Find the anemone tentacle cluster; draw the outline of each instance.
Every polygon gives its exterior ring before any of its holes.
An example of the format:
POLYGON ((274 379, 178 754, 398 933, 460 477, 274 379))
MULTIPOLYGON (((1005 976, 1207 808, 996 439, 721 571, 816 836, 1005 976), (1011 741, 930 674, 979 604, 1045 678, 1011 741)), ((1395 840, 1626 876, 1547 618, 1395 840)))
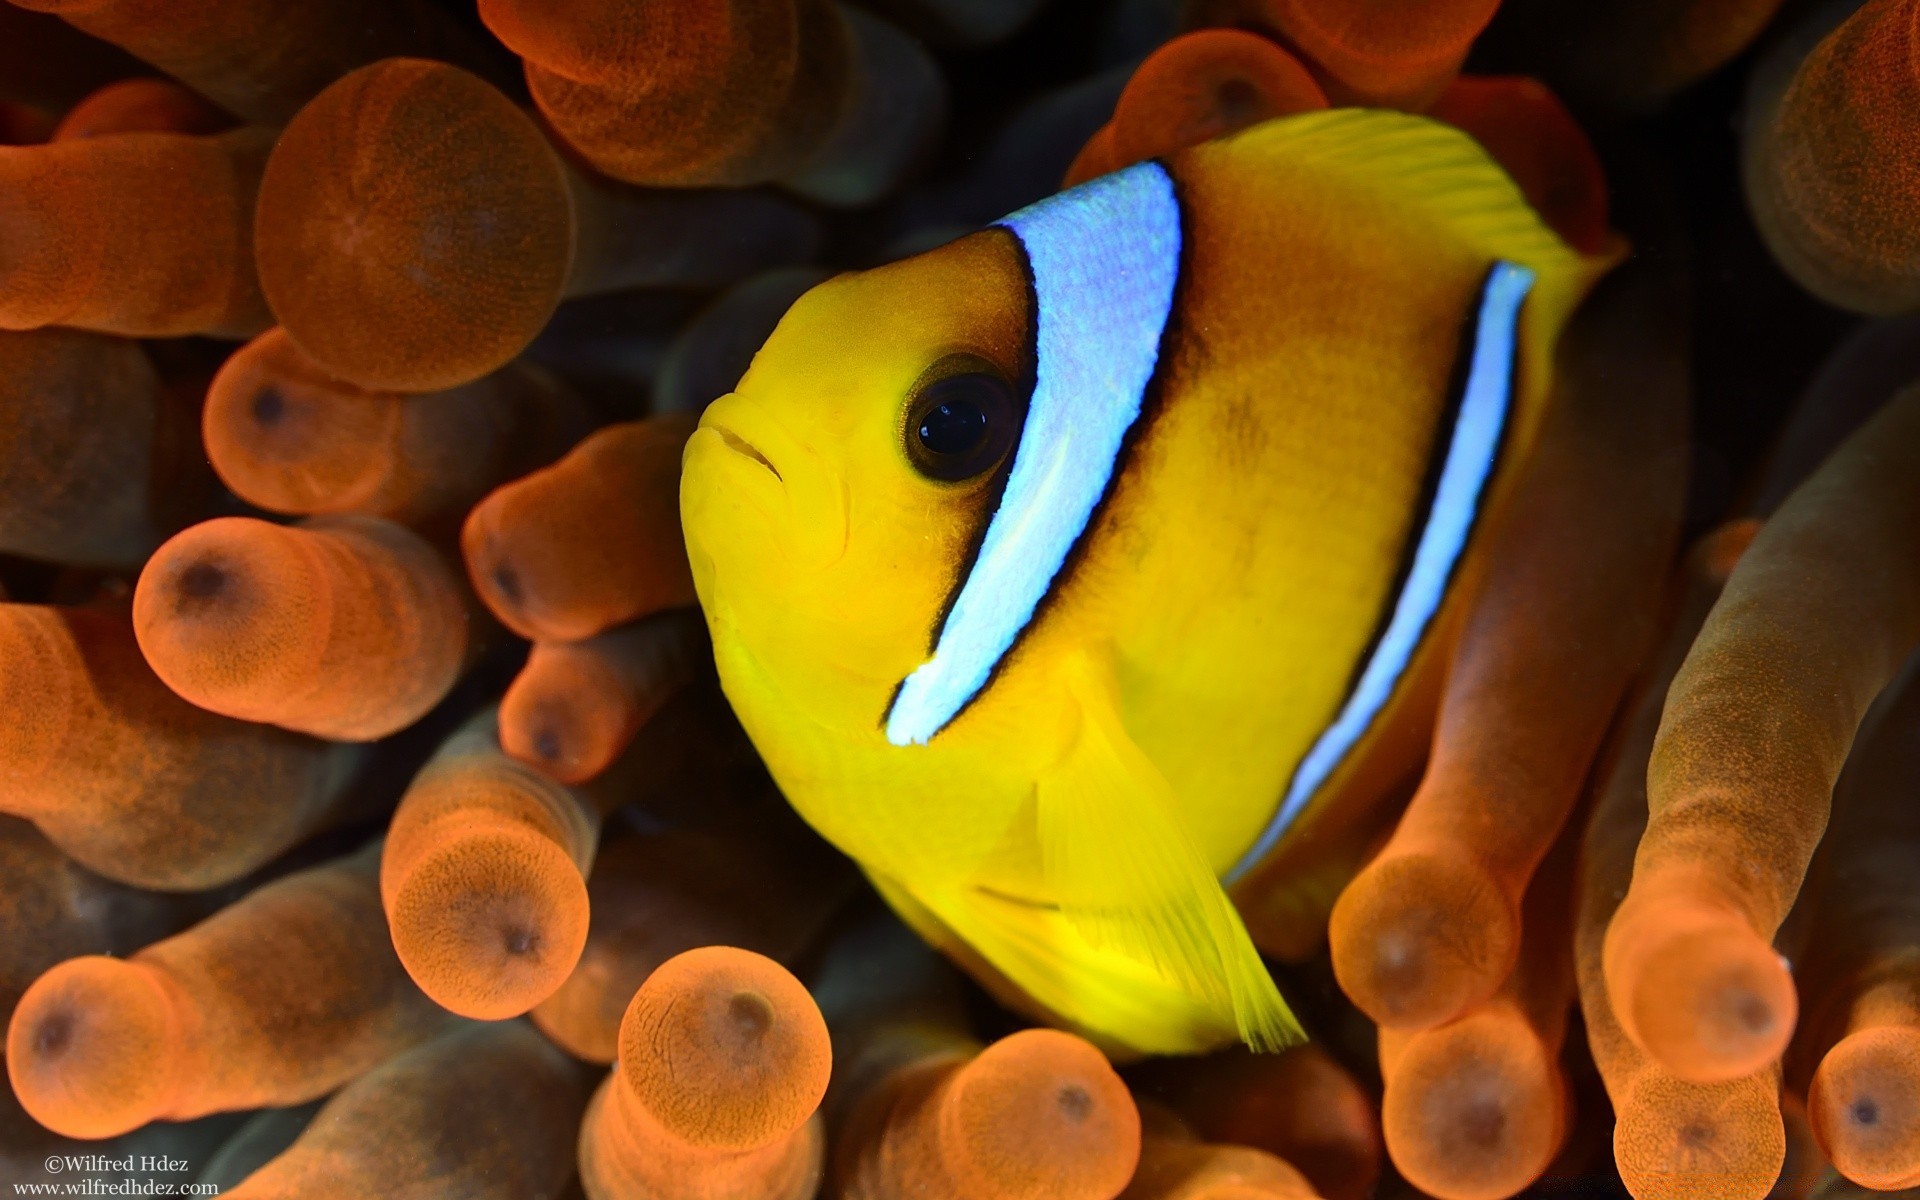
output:
MULTIPOLYGON (((1920 2, 1399 0, 0 0, 0 1021, 0 1185, 131 1175, 256 1200, 1370 1200, 1483 1200, 1584 1189, 1651 1200, 1920 1196, 1920 7, 1920 2), (1402 769, 1364 761, 1244 876, 1220 863, 1222 913, 1284 988, 1311 1040, 1273 1054, 1145 1055, 1033 997, 901 881, 843 858, 781 798, 779 747, 748 739, 714 663, 735 631, 698 605, 711 556, 682 525, 683 466, 715 438, 761 473, 723 500, 748 514, 776 488, 815 488, 839 525, 755 551, 837 566, 866 529, 928 515, 892 496, 807 479, 804 437, 762 447, 702 411, 735 388, 803 293, 989 228, 1033 276, 1009 214, 1080 184, 1109 197, 1206 143, 1345 108, 1398 109, 1465 133, 1550 241, 1597 278, 1544 363, 1509 355, 1515 376, 1552 384, 1442 620, 1402 769)), ((1079 862, 1065 899, 992 894, 992 903, 1052 912, 1061 939, 1116 939, 1101 865, 1079 862)), ((1058 293, 1028 290, 1008 324, 999 400, 1032 383, 1058 293)), ((1189 335, 1226 371, 1226 333, 1180 326, 1204 277, 1165 278, 1151 352, 1189 335)), ((1250 375, 1235 413, 1249 442, 1289 420, 1305 382, 1250 375)), ((1011 831, 940 883, 982 893, 1034 863, 1011 831)), ((1154 930, 1127 1003, 1154 1005, 1189 964, 1154 959, 1193 930, 1154 930)), ((1004 298, 972 257, 940 300, 989 308, 1004 298)), ((1215 231, 1173 204, 1161 242, 1213 252, 1215 231)), ((946 346, 932 384, 961 396, 980 359, 946 346)), ((913 420, 957 438, 967 412, 907 402, 913 420)), ((868 670, 846 647, 804 646, 828 673, 868 670)), ((1344 311, 1307 313, 1302 338, 1337 336, 1344 311)), ((1121 285, 1074 308, 1108 316, 1130 299, 1121 285)), ((1138 244, 1073 261, 1147 263, 1138 244)), ((888 563, 850 611, 890 595, 888 563)), ((1366 251, 1361 200, 1341 251, 1366 251)), ((1018 945, 1042 975, 1059 947, 1018 945)), ((1193 1016, 1193 1044, 1233 1041, 1193 1016)), ((1044 796, 1007 824, 1049 822, 1044 796)))

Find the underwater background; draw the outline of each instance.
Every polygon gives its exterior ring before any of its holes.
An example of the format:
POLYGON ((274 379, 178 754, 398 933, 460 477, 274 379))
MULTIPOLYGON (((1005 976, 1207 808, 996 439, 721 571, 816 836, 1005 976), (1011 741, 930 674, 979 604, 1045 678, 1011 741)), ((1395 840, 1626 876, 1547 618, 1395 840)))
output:
POLYGON ((0 0, 0 1014, 8 1017, 0 1187, 15 1194, 216 1194, 261 1197, 1112 1200, 1849 1197, 1920 1189, 1920 685, 1920 3, 1777 0, 724 0, 0 0), (1462 588, 1411 773, 1385 768, 1320 800, 1308 832, 1230 893, 1309 1040, 1276 1053, 1140 1054, 1033 1000, 957 936, 931 944, 788 805, 722 693, 681 526, 681 448, 798 298, 828 278, 934 250, 1070 186, 1261 124, 1332 107, 1392 108, 1463 129, 1572 252, 1619 263, 1570 322, 1553 369, 1575 412, 1498 528, 1505 555, 1462 588))

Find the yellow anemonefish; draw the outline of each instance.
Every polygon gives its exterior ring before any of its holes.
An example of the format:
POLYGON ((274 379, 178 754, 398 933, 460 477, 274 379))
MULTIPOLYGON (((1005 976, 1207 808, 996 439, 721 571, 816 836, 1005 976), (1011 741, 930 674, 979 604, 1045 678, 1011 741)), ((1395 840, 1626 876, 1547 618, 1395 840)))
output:
POLYGON ((1547 228, 1478 145, 1452 128, 1392 112, 1337 110, 1296 116, 1096 179, 922 256, 824 282, 792 306, 733 393, 711 405, 686 450, 681 503, 691 559, 725 691, 779 784, 807 821, 856 860, 901 914, 1001 993, 1116 1048, 1160 1053, 1286 1041, 1298 1031, 1223 886, 1256 867, 1338 775, 1364 756, 1413 676, 1430 669, 1449 596, 1546 403, 1558 330, 1608 262, 1576 254, 1547 228))

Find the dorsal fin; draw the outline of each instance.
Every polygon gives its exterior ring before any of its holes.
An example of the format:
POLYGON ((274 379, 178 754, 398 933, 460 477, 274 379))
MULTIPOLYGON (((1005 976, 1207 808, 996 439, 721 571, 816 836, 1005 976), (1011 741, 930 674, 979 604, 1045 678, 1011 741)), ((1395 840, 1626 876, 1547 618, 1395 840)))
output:
POLYGON ((1549 275, 1588 269, 1597 275, 1612 259, 1589 260, 1571 248, 1531 209, 1519 187, 1479 143, 1456 127, 1392 110, 1341 108, 1306 113, 1270 121, 1184 153, 1200 158, 1215 153, 1253 154, 1337 174, 1367 186, 1383 189, 1422 209, 1465 240, 1484 249, 1489 258, 1517 263, 1549 275))

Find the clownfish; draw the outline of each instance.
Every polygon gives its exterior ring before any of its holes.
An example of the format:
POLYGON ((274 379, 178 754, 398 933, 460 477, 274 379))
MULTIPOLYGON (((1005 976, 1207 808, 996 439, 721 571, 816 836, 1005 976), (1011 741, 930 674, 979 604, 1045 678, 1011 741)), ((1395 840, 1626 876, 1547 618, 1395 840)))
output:
POLYGON ((1434 661, 1450 597, 1548 402, 1558 332, 1611 259, 1577 253, 1547 227, 1488 154, 1459 130, 1400 113, 1346 109, 1293 116, 1095 179, 923 255, 823 282, 792 305, 732 393, 711 404, 686 449, 680 500, 690 559, 724 691, 791 804, 861 867, 906 920, 1008 999, 1119 1051, 1192 1053, 1238 1038, 1259 1049, 1286 1044, 1300 1033, 1225 888, 1257 867, 1339 775, 1365 756, 1402 690, 1434 661))

